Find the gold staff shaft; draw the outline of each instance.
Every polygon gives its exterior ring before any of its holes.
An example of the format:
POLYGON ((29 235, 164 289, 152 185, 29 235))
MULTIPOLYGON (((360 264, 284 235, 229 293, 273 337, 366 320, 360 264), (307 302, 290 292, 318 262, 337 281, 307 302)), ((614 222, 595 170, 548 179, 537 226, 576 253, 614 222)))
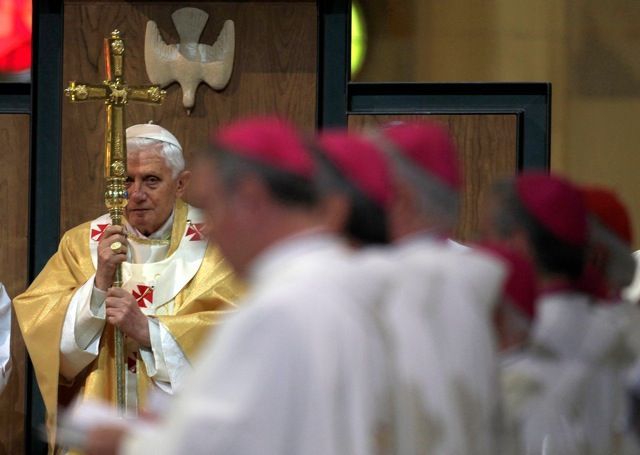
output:
MULTIPOLYGON (((126 142, 124 129, 124 105, 110 104, 107 108, 107 127, 105 133, 105 182, 106 186, 105 195, 105 204, 108 209, 113 225, 122 225, 123 221, 124 210, 127 204, 127 193, 125 184, 126 168, 126 142)), ((125 366, 124 337, 122 331, 116 327, 114 332, 116 400, 119 412, 123 414, 126 410, 125 375, 126 371, 125 366)), ((122 267, 120 263, 116 269, 113 286, 122 287, 122 267)))

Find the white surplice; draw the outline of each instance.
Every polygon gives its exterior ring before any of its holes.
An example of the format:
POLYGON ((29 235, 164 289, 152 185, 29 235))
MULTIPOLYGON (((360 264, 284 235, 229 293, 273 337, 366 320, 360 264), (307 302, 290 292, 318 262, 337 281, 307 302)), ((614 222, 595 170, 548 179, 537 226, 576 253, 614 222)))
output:
POLYGON ((467 248, 455 248, 444 242, 422 234, 403 241, 386 254, 365 256, 363 267, 372 269, 371 275, 379 274, 373 281, 383 296, 381 322, 385 328, 389 360, 393 374, 393 432, 396 438, 393 453, 404 455, 424 453, 435 454, 494 454, 496 450, 499 413, 495 347, 491 314, 505 276, 504 266, 496 260, 467 248))
POLYGON ((632 283, 622 291, 622 297, 629 302, 637 304, 640 303, 640 250, 633 252, 633 256, 636 262, 636 269, 632 283))
POLYGON ((11 370, 11 351, 10 347, 11 331, 11 301, 2 283, 0 283, 0 391, 1 393, 8 381, 11 370))
POLYGON ((502 373, 506 415, 514 433, 515 446, 521 453, 552 455, 590 454, 595 455, 635 452, 637 448, 625 435, 626 399, 626 373, 635 355, 638 322, 636 309, 625 304, 599 305, 589 296, 575 292, 559 292, 543 296, 537 304, 538 312, 531 338, 531 346, 504 364, 502 373))
POLYGON ((381 355, 376 348, 379 335, 356 298, 351 278, 353 270, 350 254, 339 238, 318 232, 308 232, 287 239, 271 247, 254 262, 249 279, 250 290, 237 313, 231 316, 202 350, 191 377, 165 417, 153 431, 131 435, 125 443, 122 453, 252 455, 368 455, 376 452, 375 436, 383 391, 379 389, 384 373, 380 368, 381 355))
MULTIPOLYGON (((191 279, 197 271, 206 251, 206 242, 190 242, 184 237, 178 248, 171 256, 167 257, 174 218, 173 212, 162 227, 150 236, 145 237, 129 224, 125 225, 128 236, 128 260, 123 265, 123 288, 131 292, 137 299, 143 313, 149 316, 173 314, 173 304, 175 296, 191 279), (163 241, 152 243, 147 240, 163 241)), ((95 288, 95 274, 75 292, 68 307, 61 337, 61 375, 71 380, 98 356, 100 340, 106 321, 105 292, 95 288)), ((136 369, 143 363, 147 373, 159 390, 172 395, 180 386, 184 377, 191 368, 189 361, 169 331, 155 318, 150 317, 148 322, 151 342, 151 348, 140 348, 131 342, 127 345, 129 368, 127 374, 127 407, 136 408, 136 369)), ((87 239, 94 266, 97 266, 97 248, 101 233, 111 222, 107 214, 91 222, 91 238, 87 239)), ((188 219, 195 223, 201 222, 202 215, 199 210, 189 206, 188 219)))

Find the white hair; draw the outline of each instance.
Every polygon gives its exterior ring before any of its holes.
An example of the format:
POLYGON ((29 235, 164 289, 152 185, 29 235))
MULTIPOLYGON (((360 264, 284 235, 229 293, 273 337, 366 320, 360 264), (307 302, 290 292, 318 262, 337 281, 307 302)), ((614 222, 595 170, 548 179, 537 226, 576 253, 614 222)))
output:
POLYGON ((127 150, 128 154, 132 155, 154 146, 161 144, 160 152, 169 168, 171 169, 174 180, 185 168, 185 162, 182 149, 171 143, 154 139, 142 137, 133 137, 131 138, 127 138, 127 150))

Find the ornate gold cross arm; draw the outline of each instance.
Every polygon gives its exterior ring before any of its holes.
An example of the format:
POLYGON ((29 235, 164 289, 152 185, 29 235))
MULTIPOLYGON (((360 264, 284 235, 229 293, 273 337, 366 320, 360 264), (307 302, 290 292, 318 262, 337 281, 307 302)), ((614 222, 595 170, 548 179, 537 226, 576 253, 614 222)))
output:
POLYGON ((73 102, 77 102, 97 100, 102 100, 108 105, 126 105, 129 101, 156 104, 162 104, 166 95, 166 91, 155 85, 147 86, 128 86, 124 79, 124 63, 125 45, 118 30, 114 30, 109 37, 105 39, 104 48, 107 79, 100 84, 93 84, 71 81, 65 91, 65 95, 73 102))
POLYGON ((141 102, 153 104, 161 104, 164 100, 166 95, 166 91, 157 86, 134 86, 129 88, 128 99, 135 102, 141 102))
POLYGON ((84 84, 82 83, 78 84, 74 81, 71 81, 68 87, 64 90, 64 94, 73 102, 89 101, 94 100, 106 100, 107 96, 107 90, 104 85, 98 86, 84 84))
POLYGON ((69 98, 71 102, 77 102, 99 100, 103 100, 107 104, 122 105, 126 104, 130 101, 147 103, 152 104, 162 104, 166 95, 166 91, 157 86, 139 86, 128 87, 120 83, 105 81, 104 85, 92 85, 71 81, 68 86, 64 91, 65 96, 69 98))

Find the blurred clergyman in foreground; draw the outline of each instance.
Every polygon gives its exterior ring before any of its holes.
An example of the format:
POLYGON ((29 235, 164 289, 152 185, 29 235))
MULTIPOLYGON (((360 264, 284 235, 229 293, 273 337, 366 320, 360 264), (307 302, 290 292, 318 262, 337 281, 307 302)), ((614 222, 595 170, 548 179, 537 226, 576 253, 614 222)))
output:
POLYGON ((611 421, 611 427, 617 436, 619 453, 638 453, 640 448, 638 444, 640 433, 640 364, 637 359, 640 353, 640 310, 635 301, 628 301, 629 293, 625 291, 631 283, 636 273, 636 263, 632 254, 632 228, 627 208, 613 191, 600 187, 585 187, 582 191, 589 214, 591 235, 586 276, 587 287, 598 300, 597 315, 597 328, 589 329, 594 333, 608 334, 605 343, 600 343, 599 360, 595 365, 593 374, 601 377, 600 385, 608 398, 598 406, 601 414, 611 421))
POLYGON ((318 197, 314 183, 314 164, 298 133, 287 124, 275 119, 243 120, 222 129, 214 138, 209 184, 210 229, 233 268, 248 281, 249 291, 238 313, 229 318, 204 350, 184 391, 161 421, 151 431, 127 435, 120 429, 97 429, 91 437, 90 453, 110 453, 119 446, 122 453, 139 453, 310 454, 327 455, 375 453, 376 405, 378 398, 370 382, 383 375, 377 355, 370 346, 369 324, 363 322, 360 308, 352 304, 348 277, 351 273, 348 258, 351 253, 346 243, 323 226, 324 220, 318 210, 318 197))
POLYGON ((526 359, 531 328, 535 317, 535 306, 537 295, 536 273, 532 262, 518 251, 504 245, 493 243, 486 243, 479 246, 480 250, 500 260, 506 268, 508 274, 503 287, 501 296, 494 312, 495 333, 499 360, 500 375, 501 403, 502 414, 500 421, 500 453, 509 454, 518 454, 522 452, 520 437, 522 421, 519 411, 520 407, 528 404, 518 386, 511 383, 514 376, 510 375, 512 366, 526 359))
POLYGON ((372 141, 360 135, 339 131, 327 131, 320 134, 315 143, 315 151, 316 167, 315 180, 321 200, 321 210, 327 214, 328 227, 344 235, 352 246, 385 245, 389 240, 386 210, 392 199, 392 189, 391 175, 382 153, 372 141))
POLYGON ((594 454, 615 453, 620 444, 619 401, 615 396, 625 387, 617 380, 621 358, 612 351, 625 337, 624 320, 615 312, 603 307, 592 293, 585 291, 583 284, 592 233, 589 226, 587 208, 580 190, 563 178, 537 173, 529 173, 495 186, 490 206, 485 218, 488 222, 487 234, 490 239, 516 249, 531 259, 535 265, 540 296, 528 348, 515 361, 502 366, 507 419, 519 422, 519 448, 523 453, 594 454))
POLYGON ((389 355, 389 371, 391 375, 393 453, 404 454, 494 454, 497 448, 498 391, 491 314, 505 273, 504 266, 494 259, 465 249, 452 248, 448 240, 457 224, 460 185, 461 181, 455 148, 446 130, 435 123, 407 123, 387 128, 375 139, 385 151, 394 180, 394 198, 387 206, 389 235, 394 245, 388 251, 364 253, 359 259, 360 267, 369 271, 361 285, 377 304, 389 355))
POLYGON ((636 263, 632 255, 632 230, 630 218, 626 208, 619 198, 613 191, 599 187, 585 187, 581 190, 589 215, 589 222, 590 238, 583 282, 585 289, 598 298, 618 303, 623 298, 622 291, 630 285, 634 278, 636 263))

